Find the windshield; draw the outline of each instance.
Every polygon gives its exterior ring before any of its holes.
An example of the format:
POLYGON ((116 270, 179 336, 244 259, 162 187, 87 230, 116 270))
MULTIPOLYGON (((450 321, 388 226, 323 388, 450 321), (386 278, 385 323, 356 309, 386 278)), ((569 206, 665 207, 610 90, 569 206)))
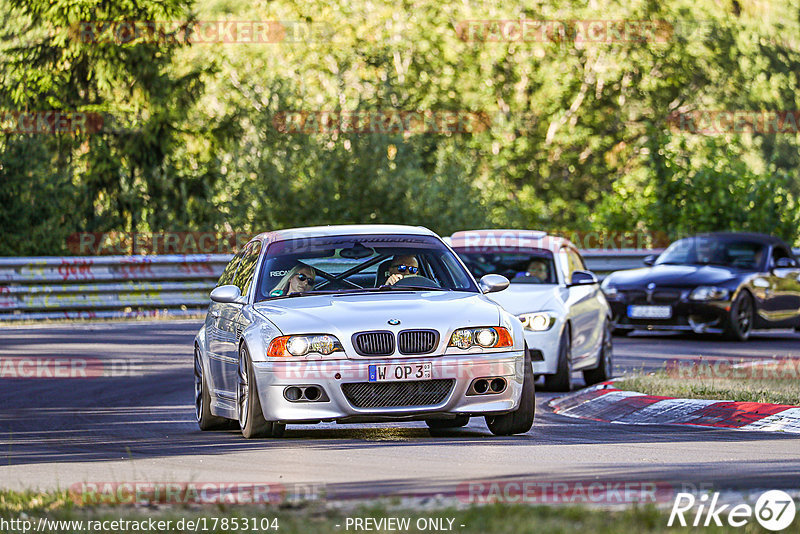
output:
POLYGON ((701 265, 718 265, 743 269, 759 269, 763 256, 765 245, 757 242, 742 241, 706 236, 701 236, 679 240, 670 245, 657 259, 656 264, 701 265))
POLYGON ((556 284, 557 280, 554 265, 553 255, 550 251, 538 249, 521 252, 506 252, 502 253, 488 252, 477 253, 457 251, 459 255, 476 279, 488 274, 500 274, 509 279, 512 284, 556 284))
POLYGON ((450 250, 437 238, 430 236, 404 235, 359 235, 293 239, 271 243, 264 258, 256 293, 256 301, 277 298, 321 294, 401 290, 426 290, 479 292, 475 283, 450 250))

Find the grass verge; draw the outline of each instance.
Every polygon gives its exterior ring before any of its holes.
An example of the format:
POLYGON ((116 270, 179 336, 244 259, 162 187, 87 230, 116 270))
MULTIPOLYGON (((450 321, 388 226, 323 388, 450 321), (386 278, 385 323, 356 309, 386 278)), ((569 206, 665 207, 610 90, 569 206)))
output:
MULTIPOLYGON (((117 532, 121 534, 146 531, 145 524, 132 525, 120 522, 171 521, 153 528, 150 522, 149 531, 156 527, 158 532, 208 532, 212 533, 249 532, 276 532, 280 534, 319 532, 341 533, 357 531, 352 521, 359 518, 379 521, 383 518, 396 518, 407 522, 408 528, 373 528, 368 530, 382 532, 441 532, 446 531, 462 533, 561 533, 590 532, 597 534, 628 532, 661 533, 687 531, 691 528, 667 527, 669 512, 651 505, 614 511, 578 506, 558 506, 493 504, 481 506, 404 509, 390 503, 370 506, 351 504, 335 506, 331 503, 313 502, 289 507, 263 506, 228 506, 137 508, 128 505, 108 506, 77 506, 66 492, 45 493, 0 491, 0 524, 8 534, 23 532, 22 528, 13 528, 12 520, 17 520, 16 527, 23 527, 21 521, 28 521, 29 532, 34 531, 33 525, 39 525, 39 532, 58 534, 117 532), (188 520, 197 522, 193 528, 187 525, 188 520), (42 530, 41 517, 48 521, 42 530), (53 521, 67 521, 73 524, 58 524, 53 521)), ((745 528, 733 529, 725 524, 723 516, 723 527, 702 528, 704 532, 766 532, 753 518, 745 528)), ((796 531, 800 524, 800 513, 787 531, 796 531)), ((690 522, 694 516, 686 516, 690 522)))
POLYGON ((713 362, 695 362, 684 367, 673 366, 657 372, 627 376, 615 381, 613 386, 622 390, 635 391, 651 395, 684 398, 782 404, 800 406, 800 380, 798 376, 799 360, 782 360, 760 364, 721 364, 713 362))

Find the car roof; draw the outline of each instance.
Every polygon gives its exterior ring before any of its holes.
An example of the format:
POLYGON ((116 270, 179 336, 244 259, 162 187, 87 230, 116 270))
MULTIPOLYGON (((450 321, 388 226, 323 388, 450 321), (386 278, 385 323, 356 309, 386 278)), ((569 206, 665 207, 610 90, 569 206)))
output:
POLYGON ((568 239, 558 236, 550 235, 543 231, 533 230, 507 229, 478 229, 480 230, 460 231, 451 235, 451 248, 458 249, 490 250, 495 249, 524 249, 537 248, 556 252, 563 246, 575 247, 568 239))
POLYGON ((250 240, 259 240, 278 241, 296 238, 359 235, 388 234, 419 235, 440 237, 432 231, 422 226, 375 224, 365 224, 361 225, 333 225, 292 228, 260 233, 250 240))

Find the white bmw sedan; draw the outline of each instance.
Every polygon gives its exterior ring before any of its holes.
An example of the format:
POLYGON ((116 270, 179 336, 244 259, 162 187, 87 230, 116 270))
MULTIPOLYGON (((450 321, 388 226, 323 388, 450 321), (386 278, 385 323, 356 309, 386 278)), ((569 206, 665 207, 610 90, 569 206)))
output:
POLYGON ((586 270, 584 262, 576 247, 568 240, 538 231, 500 230, 477 230, 454 233, 448 241, 475 277, 498 273, 510 279, 509 289, 490 297, 517 317, 524 326, 525 336, 535 375, 544 375, 546 389, 557 391, 568 391, 571 387, 571 374, 580 369, 588 386, 612 378, 612 348, 610 308, 594 274, 586 270))
POLYGON ((434 233, 421 227, 379 225, 318 227, 279 231, 257 235, 229 262, 213 292, 206 320, 195 339, 194 362, 196 417, 201 429, 225 428, 237 423, 246 438, 281 437, 287 424, 307 424, 325 421, 347 422, 395 422, 424 420, 432 430, 463 426, 474 416, 484 416, 490 432, 499 435, 525 433, 531 428, 534 416, 534 377, 521 321, 483 294, 505 290, 509 281, 498 275, 489 275, 476 282, 452 250, 434 233))

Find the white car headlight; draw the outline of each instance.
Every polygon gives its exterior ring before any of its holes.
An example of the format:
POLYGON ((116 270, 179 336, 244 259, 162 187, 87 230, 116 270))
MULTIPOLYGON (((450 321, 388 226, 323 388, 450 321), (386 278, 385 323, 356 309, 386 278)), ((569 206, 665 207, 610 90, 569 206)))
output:
POLYGON ((728 300, 730 296, 730 292, 728 289, 712 286, 699 286, 690 293, 690 300, 700 301, 719 300, 728 300))
POLYGON ((269 344, 267 354, 270 357, 279 357, 304 356, 310 353, 318 353, 324 355, 328 355, 338 351, 343 351, 343 347, 335 336, 324 334, 322 335, 310 335, 280 336, 273 339, 269 344))
POLYGON ((550 329, 556 323, 556 315, 551 312, 539 312, 535 313, 531 313, 519 315, 518 318, 522 323, 524 328, 533 331, 545 331, 550 329))
POLYGON ((510 331, 504 327, 486 327, 484 328, 464 328, 455 330, 452 335, 449 345, 463 349, 467 349, 476 345, 485 348, 490 348, 509 347, 513 346, 513 342, 510 331))

